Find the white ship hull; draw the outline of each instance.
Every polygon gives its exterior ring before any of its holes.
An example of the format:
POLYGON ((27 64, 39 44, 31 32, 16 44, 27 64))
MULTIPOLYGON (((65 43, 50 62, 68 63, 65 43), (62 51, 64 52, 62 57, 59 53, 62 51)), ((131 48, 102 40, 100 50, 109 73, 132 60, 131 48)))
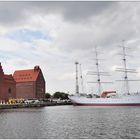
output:
POLYGON ((127 95, 118 97, 108 98, 89 98, 81 96, 69 96, 69 98, 73 103, 73 104, 77 105, 90 106, 140 106, 140 94, 136 94, 138 95, 127 95))

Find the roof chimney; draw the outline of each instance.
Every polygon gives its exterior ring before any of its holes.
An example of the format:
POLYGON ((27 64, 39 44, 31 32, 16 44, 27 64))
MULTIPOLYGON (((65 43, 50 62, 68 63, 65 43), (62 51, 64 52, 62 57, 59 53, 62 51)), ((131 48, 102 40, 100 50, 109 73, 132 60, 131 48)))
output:
POLYGON ((37 64, 34 68, 34 71, 39 71, 40 69, 40 68, 37 64))

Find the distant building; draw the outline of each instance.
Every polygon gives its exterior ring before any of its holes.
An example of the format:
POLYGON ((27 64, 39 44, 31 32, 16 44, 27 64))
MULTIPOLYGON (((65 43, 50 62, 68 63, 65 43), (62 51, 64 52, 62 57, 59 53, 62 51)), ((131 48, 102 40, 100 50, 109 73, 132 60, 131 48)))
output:
POLYGON ((0 62, 0 100, 3 100, 8 101, 9 98, 16 98, 16 83, 12 75, 13 74, 9 75, 4 74, 1 64, 0 62))
POLYGON ((42 72, 39 66, 35 66, 34 69, 24 70, 19 70, 15 71, 13 76, 16 82, 16 98, 22 98, 26 99, 31 98, 35 98, 40 99, 45 97, 45 80, 42 72))

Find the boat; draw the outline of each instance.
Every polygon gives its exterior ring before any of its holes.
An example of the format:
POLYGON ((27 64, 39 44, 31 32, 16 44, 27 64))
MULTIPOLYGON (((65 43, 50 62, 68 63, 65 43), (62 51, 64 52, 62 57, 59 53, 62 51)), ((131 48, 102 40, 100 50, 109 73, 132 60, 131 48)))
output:
POLYGON ((122 96, 111 96, 113 97, 109 96, 111 97, 105 96, 107 97, 101 97, 101 96, 97 98, 90 98, 82 96, 69 96, 69 98, 72 102, 74 105, 89 106, 140 106, 140 95, 139 93, 135 93, 133 94, 122 96))
POLYGON ((76 64, 76 93, 77 94, 68 96, 70 100, 71 100, 74 105, 89 106, 140 106, 140 92, 130 93, 129 90, 129 81, 140 81, 138 80, 129 80, 128 77, 128 73, 135 73, 137 72, 133 69, 128 69, 126 63, 126 48, 123 44, 122 46, 123 54, 123 59, 122 59, 124 64, 123 68, 119 68, 115 71, 119 71, 124 73, 124 77, 123 80, 117 80, 120 81, 125 82, 126 88, 124 93, 123 94, 119 94, 115 91, 114 90, 104 91, 101 94, 101 83, 110 83, 108 82, 101 82, 101 75, 105 75, 105 73, 99 71, 99 63, 97 50, 95 49, 96 58, 96 62, 97 72, 95 72, 93 73, 97 75, 97 82, 92 82, 94 83, 98 83, 98 94, 92 94, 87 95, 87 94, 84 95, 79 93, 78 76, 78 62, 74 63, 76 64))

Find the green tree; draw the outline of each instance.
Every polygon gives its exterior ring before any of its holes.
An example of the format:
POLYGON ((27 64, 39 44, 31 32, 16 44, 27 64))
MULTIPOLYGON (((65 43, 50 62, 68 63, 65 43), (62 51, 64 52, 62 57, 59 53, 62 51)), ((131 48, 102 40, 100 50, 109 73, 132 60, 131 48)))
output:
POLYGON ((45 93, 45 98, 47 98, 47 99, 51 98, 51 94, 49 93, 45 93))
POLYGON ((58 98, 56 99, 60 98, 61 100, 66 99, 68 99, 68 94, 67 94, 63 92, 56 92, 53 94, 53 98, 58 98))

